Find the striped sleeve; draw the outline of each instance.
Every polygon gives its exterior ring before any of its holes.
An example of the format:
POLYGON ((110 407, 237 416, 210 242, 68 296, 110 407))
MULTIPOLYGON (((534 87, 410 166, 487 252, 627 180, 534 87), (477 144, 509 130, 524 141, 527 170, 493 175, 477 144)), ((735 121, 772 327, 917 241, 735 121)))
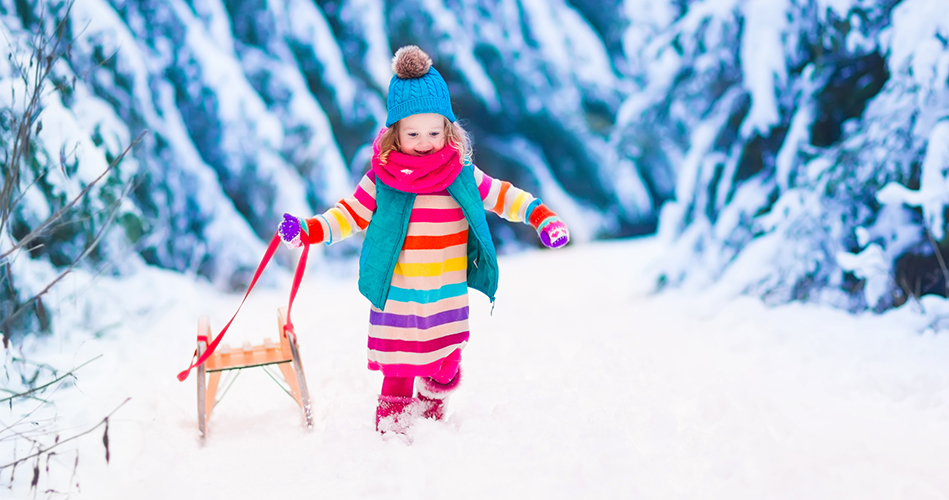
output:
POLYGON ((518 188, 509 182, 492 178, 475 166, 474 171, 475 178, 485 209, 493 212, 505 219, 514 222, 527 222, 530 210, 541 202, 528 192, 518 188))
POLYGON ((332 244, 366 229, 376 208, 375 174, 370 170, 360 181, 353 194, 340 200, 332 207, 322 214, 306 220, 311 235, 319 233, 323 235, 322 241, 327 244, 332 244))

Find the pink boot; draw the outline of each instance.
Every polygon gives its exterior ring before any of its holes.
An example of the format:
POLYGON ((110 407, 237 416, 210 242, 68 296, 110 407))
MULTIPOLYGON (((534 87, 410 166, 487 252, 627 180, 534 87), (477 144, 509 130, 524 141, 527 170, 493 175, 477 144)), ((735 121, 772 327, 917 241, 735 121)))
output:
POLYGON ((460 366, 454 377, 446 384, 442 384, 429 377, 423 377, 419 379, 418 390, 418 396, 422 409, 422 416, 427 419, 442 420, 445 415, 445 403, 447 399, 459 386, 461 377, 460 366))
POLYGON ((409 428, 419 412, 418 406, 419 400, 414 398, 402 396, 380 395, 379 397, 376 415, 376 430, 382 433, 392 432, 402 434, 409 428))

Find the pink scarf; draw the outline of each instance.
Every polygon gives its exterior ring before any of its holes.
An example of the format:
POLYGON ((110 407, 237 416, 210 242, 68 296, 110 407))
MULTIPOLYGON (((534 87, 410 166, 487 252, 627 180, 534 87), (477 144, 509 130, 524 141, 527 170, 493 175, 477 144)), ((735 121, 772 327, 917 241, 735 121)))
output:
POLYGON ((385 130, 384 128, 373 143, 372 171, 387 185, 402 191, 419 194, 429 194, 444 190, 452 183, 460 172, 462 167, 459 151, 449 145, 436 152, 422 157, 403 154, 397 150, 390 151, 385 164, 379 162, 381 137, 385 130))

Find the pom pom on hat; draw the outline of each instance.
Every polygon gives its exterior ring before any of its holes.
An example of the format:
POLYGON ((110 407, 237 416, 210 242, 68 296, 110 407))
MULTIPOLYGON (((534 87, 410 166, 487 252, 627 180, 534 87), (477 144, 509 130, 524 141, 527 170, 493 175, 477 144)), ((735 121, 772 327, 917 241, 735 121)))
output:
POLYGON ((418 46, 410 45, 397 50, 392 61, 393 76, 390 81, 386 102, 387 106, 386 127, 391 126, 401 119, 414 114, 425 113, 434 113, 443 115, 451 122, 457 121, 452 109, 448 87, 443 77, 433 66, 432 59, 418 46))
POLYGON ((419 78, 426 75, 432 66, 432 61, 428 54, 423 51, 418 47, 413 45, 409 45, 398 49, 393 58, 392 63, 392 70, 398 78, 405 79, 410 79, 419 78))

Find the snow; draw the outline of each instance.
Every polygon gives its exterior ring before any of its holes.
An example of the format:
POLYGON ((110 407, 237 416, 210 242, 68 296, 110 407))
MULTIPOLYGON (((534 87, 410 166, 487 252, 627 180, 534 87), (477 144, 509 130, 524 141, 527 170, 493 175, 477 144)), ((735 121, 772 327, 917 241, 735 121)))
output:
POLYGON ((786 191, 793 183, 792 177, 798 153, 802 149, 810 142, 810 124, 814 122, 813 96, 816 90, 813 80, 815 68, 814 64, 810 64, 802 71, 802 80, 806 82, 802 97, 798 101, 798 109, 793 113, 787 135, 775 159, 776 182, 782 191, 786 191))
MULTIPOLYGON (((638 62, 637 54, 656 36, 658 32, 670 25, 675 19, 675 9, 670 2, 658 2, 654 0, 624 0, 622 10, 625 18, 636 21, 629 23, 622 33, 622 41, 623 51, 631 63, 638 62)), ((629 66, 638 69, 635 64, 629 66)))
POLYGON ((394 53, 389 44, 382 0, 349 0, 340 7, 340 18, 350 25, 360 27, 361 31, 359 33, 366 45, 365 52, 363 56, 363 66, 370 77, 372 85, 380 89, 386 89, 392 74, 391 65, 391 59, 394 53))
POLYGON ((930 38, 940 36, 945 37, 949 32, 949 20, 944 14, 945 4, 940 0, 907 0, 894 7, 892 15, 893 20, 891 32, 884 35, 884 43, 888 50, 887 63, 891 72, 898 73, 906 67, 917 55, 917 51, 927 52, 932 48, 923 42, 930 38))
POLYGON ((741 39, 741 63, 745 86, 752 97, 752 106, 742 125, 741 132, 743 137, 747 137, 756 132, 763 136, 767 136, 770 128, 780 123, 777 96, 780 87, 785 85, 787 80, 787 71, 785 58, 776 56, 785 53, 782 41, 788 30, 788 1, 777 7, 774 0, 747 0, 744 9, 745 18, 744 27, 744 34, 741 39))
MULTIPOLYGON (((660 213, 658 235, 665 241, 673 241, 686 226, 700 220, 704 226, 707 220, 702 213, 691 213, 688 201, 694 197, 696 206, 705 206, 708 190, 701 187, 707 185, 714 173, 717 163, 723 161, 723 156, 714 151, 714 144, 717 134, 727 119, 727 110, 732 108, 736 100, 740 97, 738 91, 732 90, 716 104, 716 111, 709 114, 708 118, 694 127, 689 141, 690 147, 687 154, 677 166, 677 172, 675 192, 675 200, 666 202, 663 206, 660 213), (693 216, 693 220, 686 219, 693 216)), ((688 265, 690 258, 670 259, 670 263, 688 265)), ((699 228, 692 231, 700 231, 705 228, 699 228)))
POLYGON ((890 280, 890 264, 885 258, 885 250, 879 245, 875 243, 869 245, 863 250, 856 254, 844 252, 837 252, 836 259, 842 269, 853 272, 860 278, 867 281, 862 291, 868 305, 875 306, 886 293, 890 280))
POLYGON ((887 265, 875 262, 865 270, 875 276, 873 284, 863 283, 863 297, 884 307, 902 291, 893 276, 897 259, 906 253, 927 255, 931 249, 925 234, 926 225, 937 240, 943 237, 946 198, 945 119, 949 104, 945 75, 949 74, 949 53, 946 49, 947 17, 935 13, 946 4, 937 0, 901 1, 891 12, 877 3, 858 0, 821 0, 807 3, 722 0, 690 3, 683 14, 644 48, 644 97, 629 96, 618 112, 618 143, 637 156, 639 169, 662 168, 667 156, 676 172, 674 197, 660 209, 659 232, 664 239, 677 240, 679 248, 670 252, 664 275, 672 283, 706 284, 738 265, 749 270, 733 273, 749 280, 727 288, 766 293, 789 300, 820 295, 848 308, 861 292, 848 289, 844 266, 835 258, 865 251, 867 243, 853 247, 855 231, 870 227, 887 265), (834 89, 828 78, 838 70, 840 75, 864 72, 856 81, 857 94, 882 86, 882 90, 867 99, 864 111, 838 124, 843 133, 830 148, 814 147, 829 137, 820 132, 828 117, 822 103, 834 89), (826 66, 809 67, 807 57, 797 48, 821 32, 826 49, 850 61, 829 72, 826 66), (660 155, 640 149, 637 143, 666 135, 660 155), (870 62, 877 47, 889 71, 885 82, 870 62), (777 235, 755 245, 760 226, 770 226, 777 235), (726 91, 707 93, 708 78, 725 84, 726 91), (849 19, 851 28, 836 35, 835 19, 849 19), (767 265, 754 269, 740 262, 749 251, 751 261, 767 265), (650 115, 667 111, 672 119, 653 120, 650 115), (735 88, 743 92, 740 100, 728 103, 735 88), (664 133, 643 133, 638 130, 659 126, 664 133), (729 82, 735 69, 740 70, 740 83, 729 82), (742 118, 739 130, 734 130, 734 117, 742 118), (831 41, 846 36, 844 47, 831 41), (869 203, 857 193, 872 193, 869 203), (665 54, 675 48, 682 57, 665 54))
POLYGON ((556 72, 571 74, 584 86, 596 88, 613 88, 617 86, 612 66, 604 44, 587 20, 582 17, 574 8, 562 2, 554 2, 539 0, 522 0, 521 4, 524 10, 524 23, 530 27, 530 35, 537 44, 542 55, 556 67, 556 72))
MULTIPOLYGON (((333 90, 334 98, 347 117, 352 113, 356 102, 358 84, 346 68, 342 52, 327 20, 318 6, 310 2, 290 0, 286 2, 285 12, 280 13, 286 17, 287 27, 293 40, 313 48, 313 54, 321 66, 321 76, 333 90)), ((279 7, 273 10, 279 12, 279 7)))
MULTIPOLYGON (((450 64, 467 83, 472 94, 478 98, 491 113, 499 113, 502 109, 501 100, 497 89, 482 64, 475 55, 476 40, 471 39, 467 30, 459 18, 459 13, 447 6, 439 0, 422 0, 420 7, 427 15, 431 16, 432 25, 430 38, 436 51, 450 55, 450 64)), ((423 50, 432 50, 422 46, 423 50)))
MULTIPOLYGON (((260 498, 817 498, 946 498, 949 484, 942 469, 949 456, 949 337, 945 333, 949 302, 930 296, 880 315, 849 313, 808 303, 767 307, 758 299, 710 289, 702 293, 670 290, 655 294, 650 278, 657 258, 669 250, 657 238, 573 245, 558 251, 530 251, 501 258, 502 280, 494 313, 484 296, 472 293, 472 339, 464 354, 464 379, 444 422, 419 421, 405 438, 382 438, 372 426, 381 375, 364 369, 368 304, 357 293, 353 262, 311 265, 293 311, 315 415, 314 430, 303 430, 298 407, 259 370, 245 370, 210 417, 208 438, 198 438, 194 372, 184 384, 174 378, 192 355, 198 316, 208 314, 215 333, 233 313, 241 296, 218 294, 210 285, 146 266, 129 279, 73 277, 57 295, 61 312, 83 326, 24 347, 26 358, 66 369, 102 355, 78 372, 75 387, 61 387, 32 419, 56 418, 63 437, 88 429, 130 397, 109 421, 110 462, 106 464, 101 429, 61 447, 40 479, 40 496, 50 487, 75 499, 260 498), (81 461, 71 479, 77 447, 81 461)), ((255 290, 225 340, 233 346, 275 335, 274 309, 287 301, 286 272, 274 287, 255 290)), ((21 467, 10 492, 13 498, 29 498, 30 467, 21 467)), ((2 410, 2 427, 40 404, 31 400, 2 410)), ((2 441, 0 456, 11 458, 10 441, 2 441)))
MULTIPOLYGON (((847 16, 850 10, 855 7, 854 3, 860 3, 861 0, 819 0, 816 2, 818 5, 818 12, 822 14, 829 11, 835 12, 837 16, 842 18, 847 16)), ((859 18, 859 16, 854 16, 854 18, 859 18)))
POLYGON ((944 208, 949 202, 949 170, 946 166, 949 161, 949 127, 949 121, 942 120, 937 123, 931 133, 921 169, 919 190, 912 190, 899 183, 889 183, 876 194, 877 200, 884 204, 904 204, 921 208, 926 221, 926 226, 937 240, 943 239, 945 223, 943 215, 944 208))
POLYGON ((195 12, 196 16, 201 20, 213 43, 227 53, 233 53, 235 49, 234 39, 232 35, 232 24, 229 17, 224 3, 218 0, 201 2, 192 2, 190 5, 195 12))
MULTIPOLYGON (((635 169, 666 168, 648 158, 623 159, 640 138, 664 134, 658 148, 674 172, 657 191, 663 200, 657 238, 593 244, 611 219, 570 196, 535 144, 506 131, 477 137, 496 154, 521 154, 542 196, 572 227, 575 244, 561 251, 533 251, 502 257, 503 281, 495 313, 483 297, 473 296, 472 341, 465 353, 465 379, 445 422, 419 422, 406 437, 383 438, 373 430, 372 419, 381 376, 364 368, 367 304, 356 291, 355 262, 325 259, 316 251, 294 312, 317 423, 311 432, 301 428, 298 408, 259 370, 245 371, 212 415, 208 438, 196 432, 195 374, 184 384, 173 378, 189 362, 198 317, 207 313, 216 329, 226 322, 239 300, 189 276, 148 268, 134 255, 120 279, 75 270, 43 300, 57 315, 55 337, 18 339, 17 351, 6 351, 0 389, 21 390, 19 357, 65 370, 94 360, 48 397, 55 407, 28 400, 0 408, 0 426, 51 440, 88 430, 110 412, 110 463, 105 463, 101 429, 58 448, 34 493, 29 487, 32 463, 0 477, 14 498, 69 496, 73 498, 514 498, 949 498, 949 482, 939 473, 949 454, 947 425, 949 300, 926 296, 880 314, 849 314, 828 305, 889 304, 896 258, 928 249, 925 230, 943 239, 947 199, 949 32, 944 0, 904 0, 888 15, 867 0, 786 1, 708 0, 693 2, 624 0, 617 34, 625 59, 609 52, 571 2, 508 1, 489 8, 483 3, 419 0, 418 9, 431 24, 432 55, 450 66, 463 87, 495 115, 513 94, 497 85, 475 47, 496 46, 508 71, 523 79, 513 105, 572 118, 559 120, 595 150, 618 147, 595 172, 616 189, 608 195, 629 213, 652 206, 635 169), (862 113, 842 125, 844 136, 829 148, 812 148, 810 135, 829 74, 858 62, 879 45, 891 77, 862 113), (624 101, 607 145, 573 125, 581 89, 560 77, 543 82, 546 65, 624 101), (835 16, 851 22, 842 60, 797 74, 800 38, 813 30, 835 34, 835 16), (786 128, 783 144, 761 175, 739 176, 737 168, 749 136, 786 128), (841 288, 846 270, 865 281, 858 292, 841 288), (681 289, 653 290, 658 275, 681 289), (811 303, 765 306, 802 295, 811 303), (919 168, 918 190, 903 184, 919 168), (736 139, 732 116, 745 117, 736 139), (867 188, 882 209, 861 199, 867 188), (660 133, 632 134, 631 129, 648 127, 660 133)), ((113 154, 133 137, 118 116, 136 116, 167 145, 166 154, 123 164, 123 175, 154 174, 148 202, 160 208, 148 241, 173 240, 162 263, 193 271, 212 255, 219 284, 264 249, 234 204, 247 201, 262 213, 261 198, 230 199, 189 135, 166 69, 189 70, 223 107, 209 113, 226 131, 219 149, 230 167, 260 166, 254 181, 279 190, 277 213, 333 200, 350 181, 327 113, 360 123, 380 116, 391 51, 382 0, 350 0, 336 16, 301 0, 268 3, 276 37, 262 40, 267 51, 234 43, 223 3, 172 2, 150 31, 136 8, 119 15, 102 0, 79 0, 72 16, 83 29, 73 49, 86 54, 61 74, 80 73, 96 48, 116 59, 88 73, 94 85, 78 84, 69 101, 51 93, 41 138, 48 151, 73 143, 84 168, 76 180, 99 174, 106 149, 113 154), (287 39, 311 43, 339 110, 323 111, 290 53, 287 39), (342 52, 329 23, 366 39, 359 59, 342 52), (186 51, 200 66, 182 67, 163 33, 187 29, 186 51), (250 85, 254 71, 277 75, 263 91, 250 85), (105 142, 97 147, 87 138, 97 129, 105 142)), ((255 293, 226 340, 233 345, 274 336, 274 309, 286 301, 288 273, 284 270, 255 293)), ((19 252, 9 260, 22 298, 40 290, 61 271, 19 252)), ((2 96, 23 94, 6 61, 0 61, 2 96)), ((26 212, 41 216, 50 206, 35 188, 25 195, 26 212)), ((22 457, 30 447, 1 439, 0 457, 22 457)), ((6 34, 22 31, 15 15, 6 15, 0 28, 6 34)), ((54 178, 62 192, 79 189, 70 179, 54 178)), ((0 38, 5 49, 24 41, 12 35, 0 38)), ((0 233, 0 249, 13 246, 9 235, 0 233)), ((365 147, 350 164, 363 166, 365 147)))

